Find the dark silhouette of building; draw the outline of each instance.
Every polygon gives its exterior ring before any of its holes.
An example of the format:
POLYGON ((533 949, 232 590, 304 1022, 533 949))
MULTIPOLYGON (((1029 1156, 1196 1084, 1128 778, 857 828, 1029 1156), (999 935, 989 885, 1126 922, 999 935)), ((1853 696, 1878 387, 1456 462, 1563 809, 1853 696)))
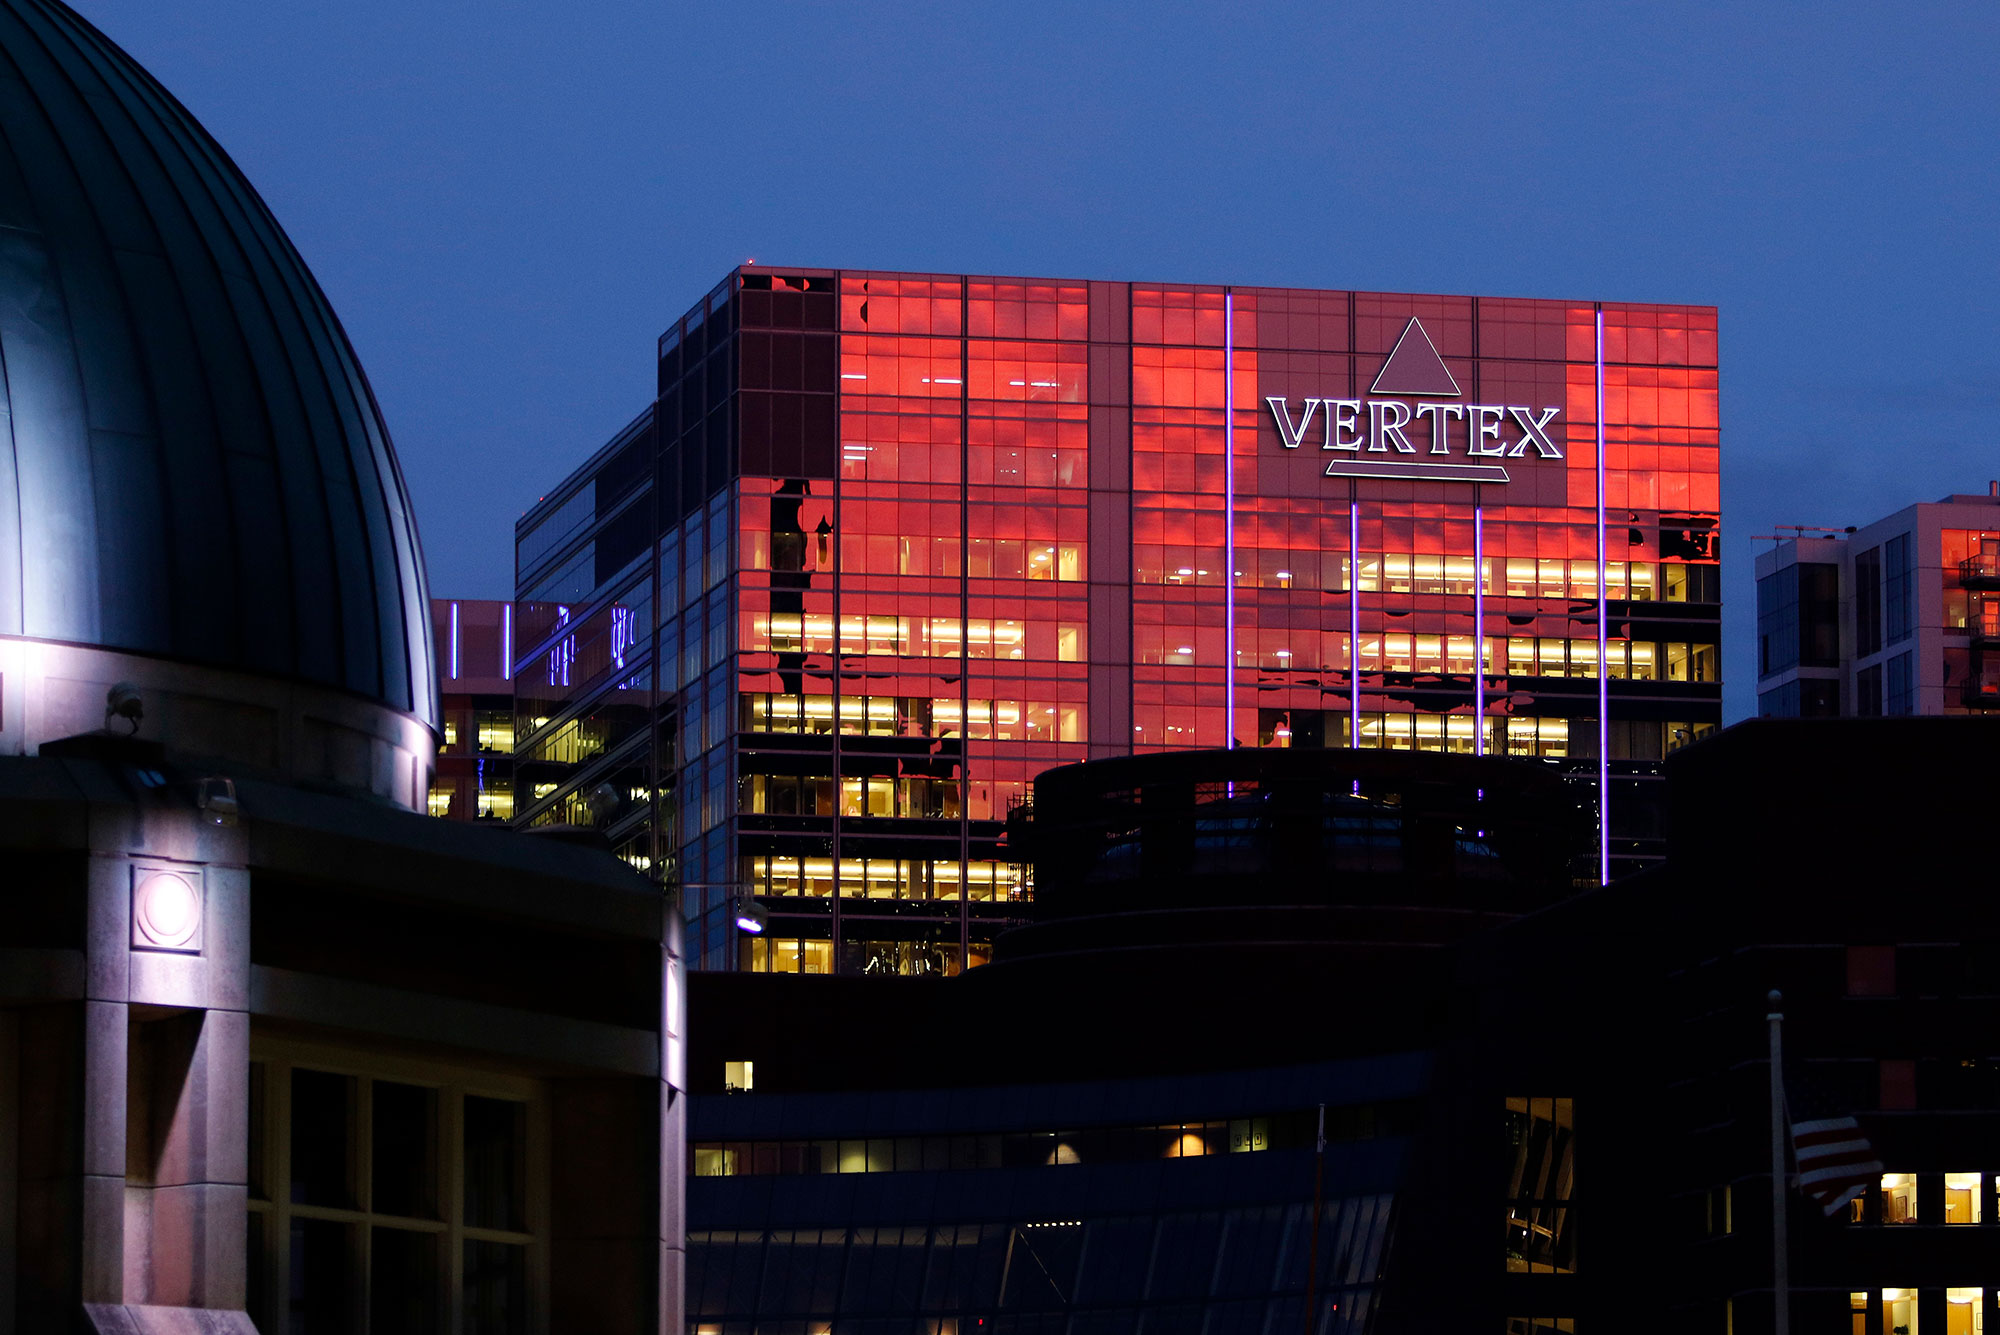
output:
POLYGON ((1592 826, 1548 768, 1492 758, 1241 750, 1106 760, 1049 772, 1013 831, 1034 855, 1039 922, 1002 938, 993 965, 941 980, 699 976, 693 980, 689 1313, 697 1331, 753 1321, 1055 1330, 1573 1331, 1771 1330, 1773 1277, 1767 993, 1782 992, 1790 1116, 1855 1116, 1885 1172, 1834 1220, 1787 1186, 1792 1330, 1975 1331, 1995 1315, 2000 1183, 1989 1148, 2000 1123, 1991 1016, 2000 991, 2000 918, 1982 891, 1997 720, 1748 722, 1669 759, 1670 849, 1662 867, 1578 893, 1568 859, 1592 826), (1313 1153, 1323 1103, 1325 1165, 1313 1153))
POLYGON ((1571 894, 1573 861, 1591 862, 1594 828, 1556 767, 1509 759, 1412 753, 1241 749, 1100 760, 1048 772, 1010 831, 1036 865, 1038 923, 1002 937, 992 964, 948 980, 697 974, 690 987, 694 1021, 689 1313, 697 1330, 756 1319, 906 1328, 912 1322, 1132 1331, 1134 1324, 1302 1330, 1309 1282, 1324 1330, 1373 1329, 1450 1000, 1455 944, 1571 894), (1317 1186, 1324 1203, 1315 1237, 1316 1136, 1322 1103, 1330 1146, 1317 1186))

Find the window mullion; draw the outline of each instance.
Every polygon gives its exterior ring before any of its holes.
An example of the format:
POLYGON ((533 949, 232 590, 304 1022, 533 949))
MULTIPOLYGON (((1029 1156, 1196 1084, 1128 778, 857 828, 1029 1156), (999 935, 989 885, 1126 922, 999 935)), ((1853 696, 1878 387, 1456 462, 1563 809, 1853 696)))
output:
POLYGON ((356 1303, 364 1324, 373 1310, 373 1230, 372 1226, 373 1186, 373 1078, 357 1074, 353 1077, 355 1105, 352 1133, 351 1171, 354 1178, 350 1188, 351 1198, 359 1208, 360 1219, 355 1225, 356 1240, 350 1250, 358 1253, 356 1272, 362 1280, 356 1303))
POLYGON ((439 1088, 440 1174, 440 1215, 445 1223, 445 1243, 447 1254, 443 1259, 442 1271, 446 1281, 446 1329, 455 1334, 465 1329, 464 1285, 464 1137, 463 1088, 457 1084, 449 1084, 439 1088))
POLYGON ((275 1253, 275 1265, 266 1257, 267 1272, 273 1281, 267 1297, 271 1309, 258 1315, 281 1325, 286 1321, 286 1295, 290 1294, 291 1166, 291 1062, 272 1059, 266 1063, 267 1125, 267 1183, 272 1203, 271 1234, 266 1239, 267 1250, 275 1253))

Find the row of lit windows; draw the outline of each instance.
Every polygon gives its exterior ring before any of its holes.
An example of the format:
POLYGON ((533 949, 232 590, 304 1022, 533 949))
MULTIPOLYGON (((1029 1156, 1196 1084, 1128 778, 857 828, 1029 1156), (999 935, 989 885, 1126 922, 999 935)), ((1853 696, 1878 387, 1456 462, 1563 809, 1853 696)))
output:
MULTIPOLYGON (((1236 639, 1236 666, 1308 672, 1346 672, 1349 667, 1346 633, 1240 627, 1236 639)), ((1596 678, 1599 649, 1595 639, 1491 637, 1483 641, 1487 676, 1596 678)), ((1612 640, 1604 647, 1608 675, 1615 680, 1720 682, 1720 660, 1718 646, 1675 642, 1664 643, 1612 640)), ((1472 674, 1474 659, 1474 636, 1395 633, 1361 637, 1361 671, 1369 672, 1472 674)), ((1211 627, 1192 632, 1186 628, 1137 625, 1132 630, 1135 662, 1183 666, 1220 659, 1223 649, 1221 628, 1211 627)))
MULTIPOLYGON (((1489 597, 1533 598, 1595 602, 1597 595, 1597 565, 1595 561, 1489 557, 1481 563, 1483 591, 1489 597)), ((1237 586, 1342 593, 1351 588, 1348 558, 1314 549, 1237 546, 1237 586)), ((1363 554, 1360 563, 1360 591, 1450 595, 1470 599, 1475 593, 1472 556, 1425 553, 1363 554)), ((1139 583, 1209 586, 1222 585, 1222 550, 1152 544, 1135 545, 1135 578, 1139 583)), ((1621 601, 1687 601, 1689 590, 1685 564, 1611 561, 1605 564, 1606 598, 1621 601)))
MULTIPOLYGON (((1364 711, 1361 716, 1362 748, 1459 752, 1474 753, 1474 717, 1469 714, 1404 714, 1364 711)), ((1486 752, 1527 757, 1568 755, 1569 719, 1521 717, 1488 717, 1481 720, 1486 752)), ((1267 726, 1260 724, 1259 746, 1291 747, 1296 739, 1288 711, 1259 711, 1273 717, 1267 726)), ((1337 725, 1338 739, 1328 738, 1326 745, 1346 746, 1351 716, 1327 710, 1327 723, 1337 725)))
MULTIPOLYGON (((840 972, 852 976, 949 977, 990 962, 991 944, 975 942, 967 946, 962 965, 960 950, 955 941, 881 941, 846 938, 839 944, 840 972)), ((825 939, 760 936, 739 938, 738 967, 747 972, 829 975, 835 971, 835 944, 825 939)))
MULTIPOLYGON (((1975 1172, 1943 1173, 1942 1219, 1923 1217, 1920 1207, 1916 1175, 1909 1173, 1886 1173, 1881 1176, 1879 1194, 1879 1222, 1886 1224, 1942 1223, 1949 1225, 1982 1223, 1984 1214, 1982 1174, 1975 1172)), ((1850 1218, 1858 1223, 1866 1220, 1866 1199, 1859 1197, 1850 1202, 1850 1218)), ((2000 1191, 2000 1177, 1996 1177, 1995 1186, 2000 1191)))
MULTIPOLYGON (((838 542, 841 566, 847 574, 1041 581, 1083 581, 1086 544, 1076 541, 1051 542, 1032 538, 963 538, 954 533, 938 536, 904 533, 844 533, 838 542)), ((754 528, 743 533, 742 558, 746 570, 828 570, 830 549, 824 539, 805 544, 806 559, 772 562, 773 542, 771 534, 754 528)))
MULTIPOLYGON (((1486 715, 1481 721, 1485 754, 1556 758, 1595 754, 1595 726, 1583 719, 1573 731, 1567 718, 1520 715, 1486 715)), ((1474 753, 1473 716, 1468 712, 1444 714, 1362 711, 1361 744, 1362 748, 1474 753)), ((1254 732, 1242 731, 1247 723, 1240 722, 1238 744, 1274 747, 1347 747, 1350 743, 1351 714, 1338 709, 1260 708, 1254 732)), ((1224 745, 1222 708, 1135 707, 1134 747, 1143 750, 1224 745)), ((1611 720, 1607 730, 1611 759, 1656 760, 1716 730, 1713 722, 1634 720, 1611 720)))
POLYGON ((970 1171, 1010 1167, 1036 1167, 1193 1157, 1268 1150, 1270 1118, 1139 1127, 1001 1135, 929 1136, 839 1140, 696 1143, 691 1150, 693 1176, 801 1175, 933 1171, 970 1171))
MULTIPOLYGON (((964 447, 963 480, 975 487, 1080 488, 1088 484, 1087 452, 1082 448, 1059 449, 970 445, 964 447)), ((842 479, 907 484, 958 484, 961 480, 960 448, 955 442, 943 443, 842 439, 841 470, 842 479)))
MULTIPOLYGON (((1986 1291, 1980 1287, 1949 1287, 1944 1290, 1946 1323, 1943 1335, 1982 1335, 1986 1291)), ((1880 1329, 1899 1335, 1921 1335, 1919 1290, 1915 1288, 1884 1288, 1879 1291, 1881 1320, 1880 1329)), ((1867 1335, 1869 1327, 1870 1292, 1864 1290, 1849 1292, 1853 1335, 1867 1335)))
POLYGON ((957 820, 961 813, 960 786, 958 779, 903 775, 877 775, 839 778, 825 775, 749 774, 739 777, 739 813, 790 816, 835 816, 957 820))
POLYGON ((970 900, 974 902, 1016 902, 1030 898, 1024 869, 1020 864, 974 859, 962 865, 956 860, 842 858, 774 855, 744 857, 744 889, 758 897, 831 897, 915 900, 970 900))
POLYGON ((514 813, 514 796, 510 781, 500 780, 493 786, 475 787, 467 791, 461 783, 436 783, 428 792, 427 809, 429 815, 440 818, 450 818, 460 813, 466 804, 471 804, 473 818, 483 820, 511 820, 514 813))
POLYGON ((842 615, 838 620, 839 639, 835 641, 835 617, 826 613, 759 613, 744 618, 744 651, 762 652, 900 656, 1051 661, 1063 662, 1082 661, 1086 655, 1085 623, 1048 620, 974 619, 896 615, 842 615))
POLYGON ((830 696, 744 692, 741 696, 741 725, 746 732, 817 735, 839 734, 920 737, 961 737, 972 740, 1066 742, 1084 741, 1085 715, 1081 703, 1064 703, 879 696, 842 696, 837 702, 830 696))
MULTIPOLYGON (((1178 1123, 1000 1134, 906 1136, 889 1138, 726 1142, 700 1142, 692 1146, 692 1173, 696 1176, 793 1175, 975 1170, 1147 1161, 1310 1147, 1323 1125, 1325 1140, 1338 1143, 1405 1133, 1412 1114, 1408 1103, 1330 1107, 1321 1122, 1307 1113, 1178 1123)), ((746 1063, 728 1063, 740 1089, 749 1089, 746 1063)))
MULTIPOLYGON (((506 754, 514 751, 514 727, 512 714, 507 711, 478 710, 473 713, 473 727, 477 751, 484 753, 506 754)), ((457 749, 460 733, 458 716, 448 713, 443 722, 443 738, 439 750, 445 754, 457 749)))

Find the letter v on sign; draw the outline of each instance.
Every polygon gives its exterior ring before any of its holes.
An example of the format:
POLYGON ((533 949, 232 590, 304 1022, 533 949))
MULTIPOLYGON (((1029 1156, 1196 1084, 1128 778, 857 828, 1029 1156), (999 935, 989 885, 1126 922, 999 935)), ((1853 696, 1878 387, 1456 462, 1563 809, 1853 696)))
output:
POLYGON ((1370 388, 1370 393, 1416 397, 1458 397, 1461 391, 1417 318, 1412 316, 1370 388))

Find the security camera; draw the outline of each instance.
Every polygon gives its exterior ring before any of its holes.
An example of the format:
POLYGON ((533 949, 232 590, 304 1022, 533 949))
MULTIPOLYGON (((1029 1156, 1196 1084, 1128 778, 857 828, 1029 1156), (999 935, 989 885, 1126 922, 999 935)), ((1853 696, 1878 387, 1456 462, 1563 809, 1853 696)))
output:
POLYGON ((120 682, 107 691, 105 716, 107 725, 113 717, 127 720, 134 735, 137 731, 144 712, 139 688, 128 682, 120 682))

